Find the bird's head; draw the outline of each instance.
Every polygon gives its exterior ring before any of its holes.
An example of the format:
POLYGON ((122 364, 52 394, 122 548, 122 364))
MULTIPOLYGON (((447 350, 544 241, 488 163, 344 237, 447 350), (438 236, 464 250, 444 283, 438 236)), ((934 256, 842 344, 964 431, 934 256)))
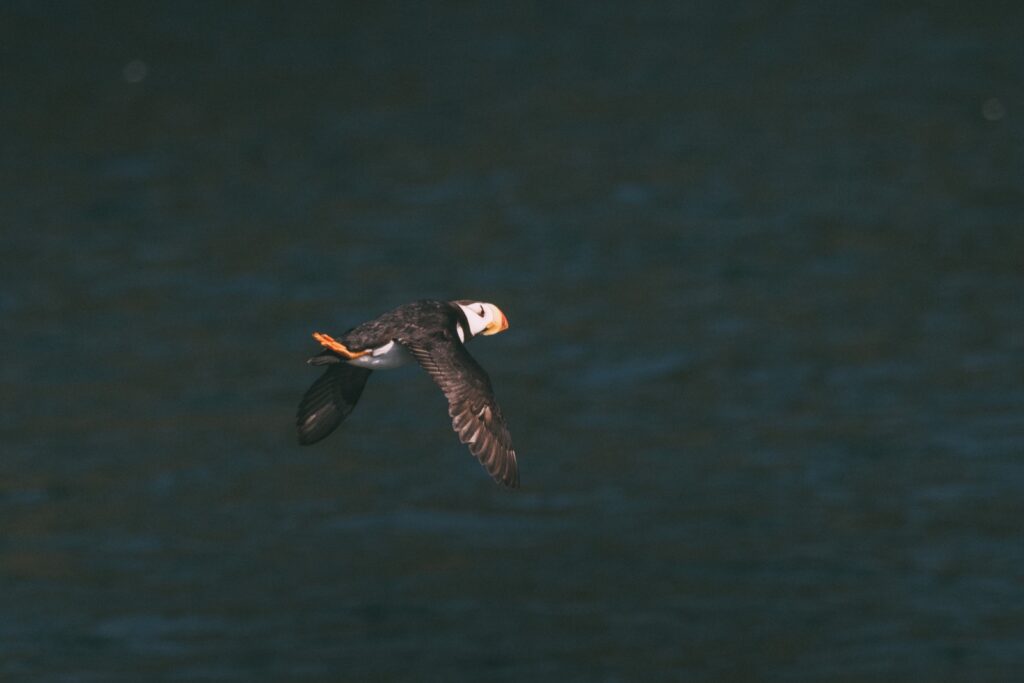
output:
POLYGON ((452 303, 460 307, 464 313, 468 322, 471 337, 479 334, 488 335, 496 334, 508 328, 509 324, 507 318, 497 306, 490 303, 466 300, 459 300, 452 303))

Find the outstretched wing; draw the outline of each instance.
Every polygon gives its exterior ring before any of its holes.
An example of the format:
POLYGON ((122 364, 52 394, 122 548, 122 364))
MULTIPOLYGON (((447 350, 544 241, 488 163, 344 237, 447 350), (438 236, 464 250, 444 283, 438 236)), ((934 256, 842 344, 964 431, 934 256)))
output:
POLYGON ((452 425, 460 440, 481 463, 495 481, 509 487, 518 487, 519 480, 516 456, 506 424, 494 396, 488 375, 453 335, 437 335, 425 340, 408 341, 399 339, 440 387, 448 400, 452 425))
MULTIPOLYGON (((306 445, 316 443, 333 432, 353 410, 372 371, 334 360, 320 378, 316 380, 303 397, 297 411, 296 421, 299 444, 306 445)), ((323 364, 330 361, 318 362, 325 354, 310 359, 311 364, 323 364)))

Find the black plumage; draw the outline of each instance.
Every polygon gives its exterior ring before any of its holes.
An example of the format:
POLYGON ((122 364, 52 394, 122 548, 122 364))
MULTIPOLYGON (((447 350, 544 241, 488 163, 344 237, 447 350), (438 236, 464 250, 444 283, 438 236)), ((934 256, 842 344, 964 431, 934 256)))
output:
MULTIPOLYGON (((328 349, 308 361, 315 365, 329 365, 324 374, 310 387, 300 403, 297 415, 297 426, 300 444, 310 444, 325 438, 352 412, 372 370, 356 366, 362 362, 358 356, 383 347, 392 342, 399 344, 429 373, 448 399, 452 425, 459 438, 496 481, 506 486, 518 487, 519 479, 516 456, 507 427, 487 373, 468 352, 460 336, 467 340, 473 337, 472 326, 460 304, 472 304, 467 301, 450 302, 423 300, 404 305, 349 330, 331 341, 341 346, 340 351, 328 349)), ((494 306, 504 325, 498 331, 507 327, 507 320, 494 306)))
MULTIPOLYGON (((344 363, 334 357, 333 363, 307 391, 299 405, 297 415, 297 427, 299 444, 308 445, 318 442, 335 430, 354 408, 372 371, 344 363)), ((324 357, 325 353, 311 360, 324 357)))

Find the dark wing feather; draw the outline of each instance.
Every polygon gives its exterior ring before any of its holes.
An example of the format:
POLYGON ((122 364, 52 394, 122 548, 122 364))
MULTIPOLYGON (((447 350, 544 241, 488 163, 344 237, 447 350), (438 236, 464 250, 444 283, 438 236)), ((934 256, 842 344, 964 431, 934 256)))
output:
POLYGON ((488 375, 463 346, 452 334, 445 333, 428 339, 400 340, 440 387, 448 400, 452 425, 460 440, 481 463, 495 481, 509 487, 519 487, 519 478, 516 457, 508 430, 500 409, 495 399, 488 375))
MULTIPOLYGON (((316 443, 333 432, 353 410, 372 371, 370 370, 335 361, 309 389, 300 402, 297 413, 296 420, 299 444, 306 445, 316 443)), ((310 360, 314 364, 322 364, 317 361, 322 355, 310 360)))

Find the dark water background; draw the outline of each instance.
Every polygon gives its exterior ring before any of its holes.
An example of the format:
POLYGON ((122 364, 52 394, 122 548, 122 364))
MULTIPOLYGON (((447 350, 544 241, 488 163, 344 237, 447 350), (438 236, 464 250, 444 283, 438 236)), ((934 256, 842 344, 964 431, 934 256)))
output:
POLYGON ((319 3, 6 3, 0 10, 0 681, 1016 681, 1024 663, 1024 6, 1018 3, 319 3), (449 430, 441 393, 416 369, 377 374, 344 431, 312 449, 297 447, 292 426, 296 401, 317 373, 304 365, 314 329, 337 331, 421 296, 496 301, 513 326, 470 349, 490 371, 518 448, 524 489, 510 494, 493 485, 449 430))

